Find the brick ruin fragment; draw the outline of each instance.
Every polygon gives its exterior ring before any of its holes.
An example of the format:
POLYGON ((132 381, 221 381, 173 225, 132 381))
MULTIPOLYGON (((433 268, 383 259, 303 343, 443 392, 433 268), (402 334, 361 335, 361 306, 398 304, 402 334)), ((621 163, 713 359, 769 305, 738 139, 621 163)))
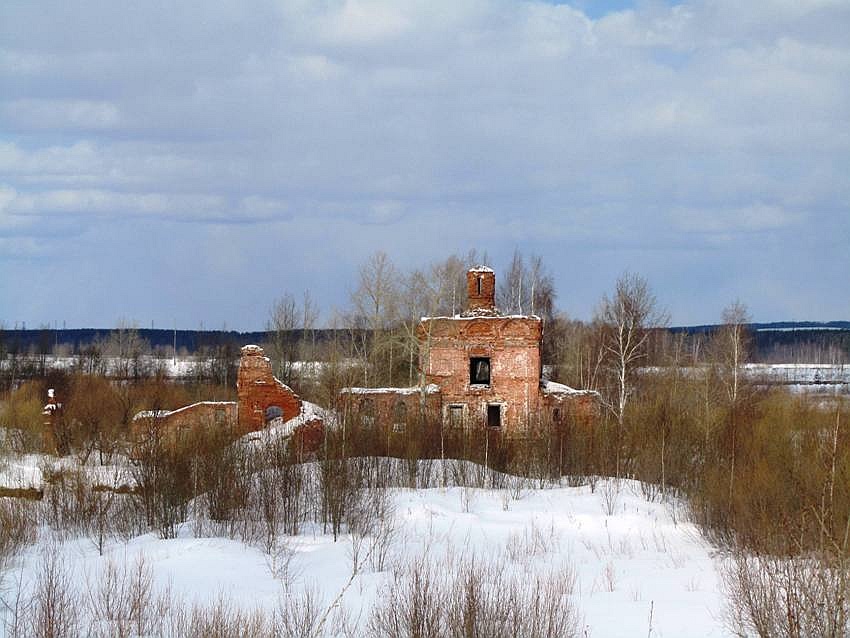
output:
POLYGON ((274 376, 271 365, 262 348, 256 345, 247 345, 242 348, 237 381, 237 401, 216 402, 203 401, 176 409, 140 412, 134 418, 134 429, 139 433, 148 428, 155 427, 173 436, 182 431, 197 427, 227 428, 235 437, 269 428, 284 427, 284 431, 296 437, 299 450, 308 451, 315 449, 321 439, 322 418, 305 411, 305 405, 297 394, 274 376), (289 426, 290 433, 284 426, 289 426))
POLYGON ((274 377, 269 359, 265 356, 262 348, 255 345, 247 345, 242 348, 237 380, 238 408, 238 426, 241 434, 262 429, 268 424, 280 425, 300 414, 302 409, 302 401, 290 388, 274 377))
POLYGON ((423 386, 411 388, 346 388, 341 394, 341 404, 346 413, 358 413, 361 422, 400 431, 401 416, 423 410, 441 419, 447 428, 490 428, 514 435, 544 418, 556 423, 591 421, 599 411, 599 397, 596 392, 573 389, 542 378, 541 346, 543 334, 542 320, 538 316, 502 315, 495 306, 496 274, 487 267, 476 267, 467 272, 467 311, 454 317, 424 317, 418 326, 419 366, 423 386))

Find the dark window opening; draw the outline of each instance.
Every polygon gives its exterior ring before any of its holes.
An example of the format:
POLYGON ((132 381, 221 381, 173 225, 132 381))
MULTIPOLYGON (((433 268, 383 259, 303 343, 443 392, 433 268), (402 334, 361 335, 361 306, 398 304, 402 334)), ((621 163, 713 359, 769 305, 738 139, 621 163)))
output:
POLYGON ((561 417, 562 417, 560 408, 554 408, 552 414, 552 418, 553 422, 557 424, 561 423, 561 417))
POLYGON ((482 291, 482 277, 480 276, 478 277, 477 278, 477 295, 481 297, 482 291))
POLYGON ((490 385, 490 358, 475 357, 470 359, 470 384, 490 385))
POLYGON ((487 407, 487 426, 494 428, 501 428, 501 406, 498 404, 489 404, 487 407))

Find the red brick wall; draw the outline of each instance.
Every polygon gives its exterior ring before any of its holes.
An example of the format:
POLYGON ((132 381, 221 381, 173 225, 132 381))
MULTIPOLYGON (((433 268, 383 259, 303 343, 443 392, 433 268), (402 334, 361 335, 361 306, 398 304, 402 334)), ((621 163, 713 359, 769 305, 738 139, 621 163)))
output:
MULTIPOLYGON (((421 404, 421 394, 417 392, 412 392, 407 389, 393 389, 389 388, 384 391, 356 389, 350 389, 341 393, 337 411, 348 421, 358 427, 364 425, 364 418, 372 417, 373 421, 372 426, 385 430, 392 430, 397 421, 396 417, 399 413, 396 406, 400 403, 405 406, 406 424, 413 425, 418 417, 421 404)), ((425 409, 432 414, 440 414, 440 393, 426 393, 425 398, 425 409)))
POLYGON ((188 429, 196 426, 217 427, 232 429, 236 423, 236 416, 237 406, 235 402, 200 402, 174 410, 162 420, 164 426, 170 429, 188 429))
POLYGON ((502 428, 507 432, 523 426, 536 414, 539 405, 541 364, 539 347, 542 336, 542 322, 536 317, 480 317, 458 319, 444 318, 424 319, 419 327, 420 349, 420 365, 425 374, 426 382, 438 385, 442 391, 443 411, 451 404, 465 405, 465 422, 468 427, 480 427, 485 424, 487 404, 500 404, 502 428), (490 361, 490 385, 486 386, 470 384, 470 361, 471 357, 488 357, 490 361))
POLYGON ((555 422, 566 423, 567 421, 578 424, 590 425, 600 416, 601 406, 598 394, 590 393, 571 396, 543 396, 542 407, 546 412, 540 416, 548 418, 555 422), (556 409, 560 418, 555 418, 556 414, 556 409))
POLYGON ((276 406, 282 409, 284 422, 301 413, 301 399, 288 387, 274 377, 269 359, 265 357, 261 347, 253 345, 242 347, 242 355, 237 380, 238 406, 238 423, 240 432, 244 433, 262 429, 265 425, 266 408, 276 406))
POLYGON ((131 430, 136 441, 142 441, 156 430, 159 434, 172 443, 178 440, 181 434, 187 433, 197 428, 215 428, 230 432, 234 431, 237 420, 237 404, 233 402, 200 402, 169 411, 164 411, 161 415, 145 416, 137 415, 132 424, 131 430))
POLYGON ((467 272, 467 290, 468 298, 467 311, 484 310, 495 310, 495 274, 492 270, 486 269, 472 269, 467 272))

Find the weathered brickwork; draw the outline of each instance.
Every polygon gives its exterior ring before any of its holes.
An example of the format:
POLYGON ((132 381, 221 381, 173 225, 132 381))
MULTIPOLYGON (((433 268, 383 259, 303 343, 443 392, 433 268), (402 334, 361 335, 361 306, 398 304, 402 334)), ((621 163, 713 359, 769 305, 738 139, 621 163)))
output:
POLYGON ((541 364, 539 343, 542 337, 542 322, 536 317, 425 318, 419 326, 420 352, 420 366, 427 382, 440 386, 445 419, 457 418, 448 413, 461 407, 464 426, 470 427, 489 425, 513 429, 528 422, 537 411, 539 403, 541 364), (489 368, 489 383, 483 383, 473 377, 473 360, 489 368), (498 418, 493 413, 497 408, 498 418))
MULTIPOLYGON (((521 432, 527 427, 547 418, 559 423, 576 422, 589 423, 598 413, 598 395, 547 382, 542 379, 541 345, 543 333, 542 321, 536 316, 502 316, 495 306, 495 273, 487 267, 476 267, 467 272, 467 310, 460 316, 423 318, 418 327, 420 373, 429 390, 427 402, 429 412, 440 416, 445 424, 453 428, 474 428, 489 427, 511 434, 521 432)), ((387 429, 396 426, 400 405, 406 410, 423 405, 417 388, 388 388, 378 389, 348 388, 341 395, 341 408, 360 421, 387 429)))
MULTIPOLYGON (((544 388, 541 399, 541 414, 553 424, 557 426, 573 423, 581 425, 589 425, 600 416, 600 410, 601 406, 597 392, 575 390, 567 394, 553 393, 546 392, 544 388)), ((543 388, 552 384, 543 384, 543 388)))
POLYGON ((185 406, 169 412, 165 419, 167 427, 182 430, 186 430, 200 424, 209 427, 232 429, 236 422, 237 406, 236 402, 216 402, 206 401, 185 406))
POLYGON ((225 429, 234 435, 239 436, 266 428, 280 426, 292 419, 298 418, 291 432, 297 454, 314 453, 322 441, 323 420, 312 413, 304 414, 302 401, 290 388, 274 377, 269 360, 259 346, 249 345, 242 348, 237 383, 238 402, 201 402, 173 410, 166 410, 142 412, 134 417, 133 428, 138 439, 144 438, 154 428, 172 438, 178 437, 181 433, 197 427, 225 429))
POLYGON ((491 269, 484 267, 477 267, 468 271, 467 276, 467 294, 468 298, 467 309, 467 313, 483 312, 497 314, 494 301, 495 299, 495 274, 491 269))
POLYGON ((405 388, 347 388, 341 392, 337 408, 346 423, 361 428, 376 428, 390 433, 401 434, 407 431, 408 427, 414 426, 423 410, 426 415, 432 417, 440 414, 441 401, 439 390, 436 386, 426 386, 423 392, 419 387, 405 388))
POLYGON ((240 432, 245 433, 261 429, 273 421, 282 423, 300 414, 302 406, 301 399, 287 386, 274 377, 269 359, 265 356, 261 347, 254 345, 242 347, 240 365, 237 380, 238 406, 238 424, 240 432))

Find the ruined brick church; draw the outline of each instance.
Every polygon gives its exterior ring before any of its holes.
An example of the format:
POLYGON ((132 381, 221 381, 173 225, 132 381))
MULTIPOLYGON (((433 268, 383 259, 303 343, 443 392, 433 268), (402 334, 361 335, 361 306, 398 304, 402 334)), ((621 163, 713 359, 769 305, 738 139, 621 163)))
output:
POLYGON ((502 315, 495 306, 495 272, 488 267, 475 267, 467 272, 467 310, 456 317, 423 317, 418 327, 420 386, 404 388, 348 388, 342 391, 342 405, 347 414, 357 414, 363 423, 403 432, 409 415, 423 409, 428 413, 441 419, 446 428, 490 428, 513 434, 542 421, 559 424, 572 420, 587 420, 597 411, 599 395, 591 391, 578 390, 543 379, 541 352, 544 325, 538 316, 502 315))
MULTIPOLYGON (((495 306, 496 274, 487 267, 474 267, 467 272, 468 307, 461 315, 422 318, 417 329, 421 385, 410 387, 342 389, 337 407, 344 423, 353 418, 363 427, 380 428, 389 433, 402 433, 417 414, 440 420, 445 428, 461 429, 487 428, 513 435, 544 421, 553 425, 589 420, 598 410, 598 396, 596 392, 575 389, 543 379, 541 353, 543 321, 535 315, 502 315, 495 306)), ((303 441, 318 441, 323 427, 338 416, 301 400, 290 388, 274 377, 270 361, 258 345, 243 346, 237 380, 237 402, 201 402, 169 411, 150 411, 137 414, 134 420, 137 430, 156 426, 175 434, 199 425, 230 427, 238 436, 275 426, 285 435, 297 434, 303 441)))

